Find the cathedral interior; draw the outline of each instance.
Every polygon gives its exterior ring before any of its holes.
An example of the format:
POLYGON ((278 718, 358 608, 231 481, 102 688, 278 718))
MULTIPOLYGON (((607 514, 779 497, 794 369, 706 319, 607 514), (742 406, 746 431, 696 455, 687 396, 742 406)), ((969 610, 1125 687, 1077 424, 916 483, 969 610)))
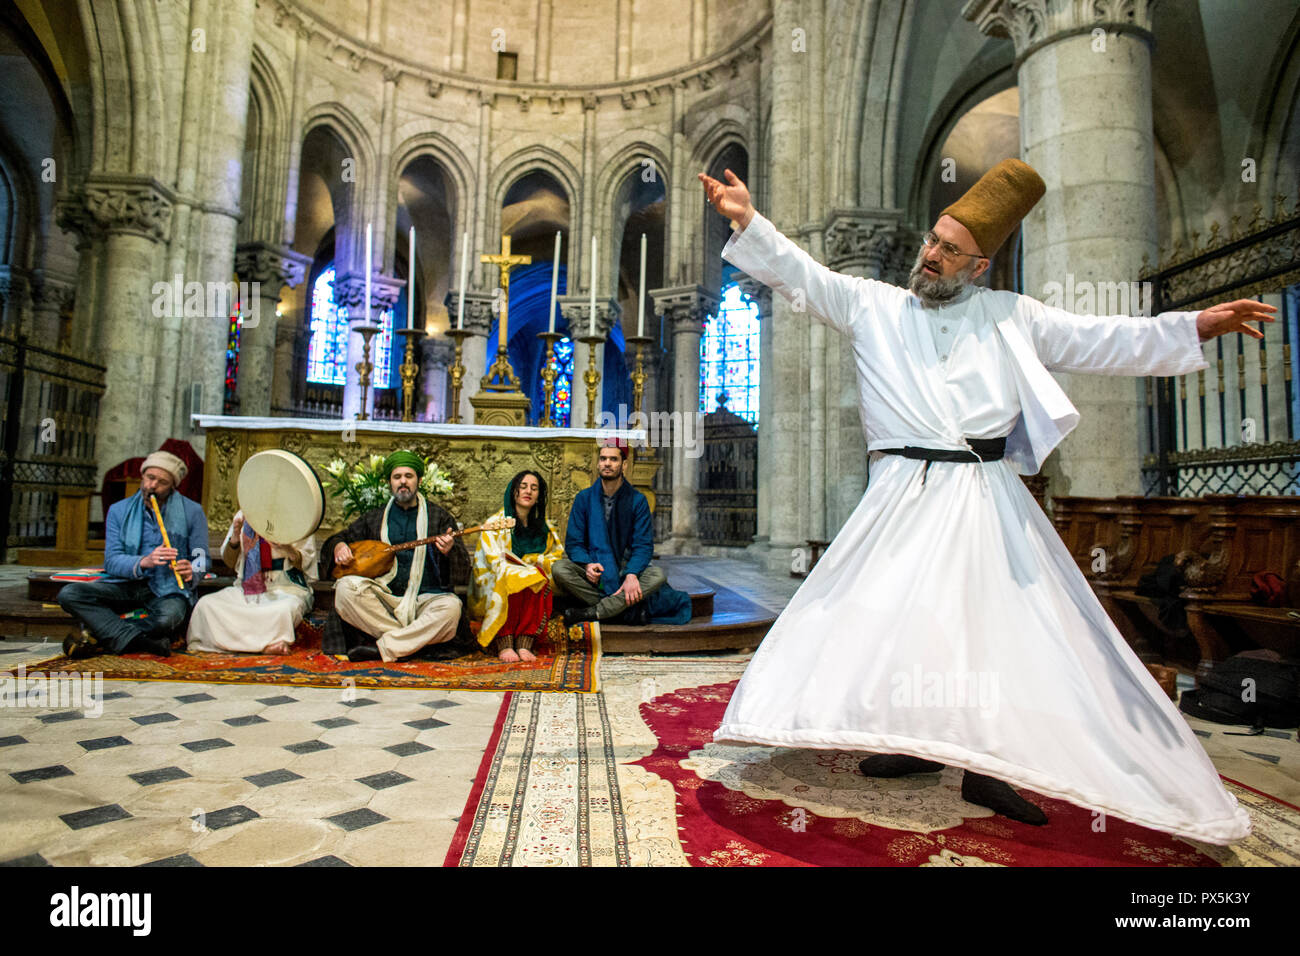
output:
MULTIPOLYGON (((996 163, 1020 158, 1041 175, 1046 191, 975 282, 1084 315, 1152 316, 1251 298, 1277 309, 1259 339, 1238 332, 1203 342, 1204 369, 1173 375, 1052 374, 1078 412, 1078 424, 1024 483, 1127 648, 1174 704, 1243 652, 1294 670, 1300 651, 1300 11, 1295 0, 11 0, 0 22, 0 669, 102 678, 100 710, 0 700, 0 861, 23 865, 829 865, 1300 866, 1300 747, 1294 723, 1180 713, 1255 824, 1248 841, 1222 847, 1122 821, 1090 841, 1087 810, 1041 796, 1053 824, 1086 834, 1037 844, 958 796, 956 766, 917 790, 868 791, 854 750, 728 748, 711 740, 729 695, 770 628, 858 512, 880 456, 868 451, 856 356, 838 332, 722 256, 734 227, 707 202, 698 175, 740 177, 765 219, 832 272, 907 288, 928 229, 996 163), (528 666, 478 656, 420 670, 349 670, 318 651, 287 663, 107 657, 69 664, 58 646, 75 623, 56 597, 68 571, 102 570, 110 507, 137 494, 146 457, 164 448, 187 463, 177 487, 207 515, 201 589, 232 585, 237 569, 217 558, 227 527, 249 507, 240 474, 252 456, 282 451, 307 464, 324 488, 318 542, 351 519, 331 471, 411 448, 449 478, 440 502, 466 527, 488 519, 514 473, 533 468, 549 485, 549 517, 562 535, 583 490, 597 481, 597 429, 640 430, 624 474, 652 509, 654 561, 693 604, 690 625, 609 624, 581 647, 562 635, 528 666)), ((327 581, 297 633, 307 643, 335 604, 327 581)))

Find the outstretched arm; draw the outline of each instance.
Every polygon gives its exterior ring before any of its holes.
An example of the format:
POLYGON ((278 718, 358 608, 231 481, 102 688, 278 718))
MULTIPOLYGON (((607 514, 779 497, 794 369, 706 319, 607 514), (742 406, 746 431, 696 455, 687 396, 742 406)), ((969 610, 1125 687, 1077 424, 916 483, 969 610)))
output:
POLYGON ((1206 339, 1238 330, 1261 339, 1263 335, 1244 323, 1248 321, 1271 321, 1272 307, 1248 300, 1216 306, 1201 312, 1167 312, 1151 317, 1076 315, 1022 295, 1020 301, 1037 355, 1047 368, 1054 371, 1137 376, 1152 375, 1161 376, 1182 374, 1207 368, 1200 346, 1206 339))
POLYGON ((702 173, 699 177, 714 208, 735 223, 737 229, 722 251, 722 256, 738 268, 789 300, 796 312, 808 311, 844 333, 850 330, 857 312, 864 307, 873 285, 872 281, 836 273, 817 262, 796 244, 778 231, 773 224, 754 209, 746 185, 728 169, 725 173, 727 185, 702 173))

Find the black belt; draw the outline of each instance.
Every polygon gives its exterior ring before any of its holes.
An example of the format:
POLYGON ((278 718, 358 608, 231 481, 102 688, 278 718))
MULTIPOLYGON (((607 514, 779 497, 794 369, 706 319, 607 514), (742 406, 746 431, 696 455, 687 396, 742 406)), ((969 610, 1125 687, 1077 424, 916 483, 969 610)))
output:
POLYGON ((924 484, 929 465, 933 461, 975 463, 1001 460, 1005 455, 1006 437, 991 439, 966 439, 969 450, 932 449, 914 446, 906 446, 902 448, 878 449, 882 454, 897 454, 910 459, 925 461, 922 483, 924 484))

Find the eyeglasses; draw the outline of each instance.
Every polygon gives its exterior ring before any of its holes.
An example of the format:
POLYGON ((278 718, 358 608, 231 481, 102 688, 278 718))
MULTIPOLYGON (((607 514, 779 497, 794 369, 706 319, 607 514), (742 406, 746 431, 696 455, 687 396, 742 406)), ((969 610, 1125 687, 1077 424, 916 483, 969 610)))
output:
POLYGON ((952 243, 940 240, 938 236, 931 230, 924 235, 923 240, 926 247, 938 246, 942 257, 951 262, 959 257, 986 258, 982 255, 975 253, 966 253, 961 251, 952 243))

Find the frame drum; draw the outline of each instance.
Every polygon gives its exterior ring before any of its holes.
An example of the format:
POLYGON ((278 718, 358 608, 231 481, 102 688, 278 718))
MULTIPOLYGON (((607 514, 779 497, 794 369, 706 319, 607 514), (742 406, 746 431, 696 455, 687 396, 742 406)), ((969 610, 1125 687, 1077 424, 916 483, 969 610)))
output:
POLYGON ((237 499, 246 521, 252 529, 273 544, 292 544, 311 535, 319 528, 324 516, 324 494, 320 482, 311 466, 300 457, 288 451, 275 449, 255 453, 242 466, 237 479, 237 499))

